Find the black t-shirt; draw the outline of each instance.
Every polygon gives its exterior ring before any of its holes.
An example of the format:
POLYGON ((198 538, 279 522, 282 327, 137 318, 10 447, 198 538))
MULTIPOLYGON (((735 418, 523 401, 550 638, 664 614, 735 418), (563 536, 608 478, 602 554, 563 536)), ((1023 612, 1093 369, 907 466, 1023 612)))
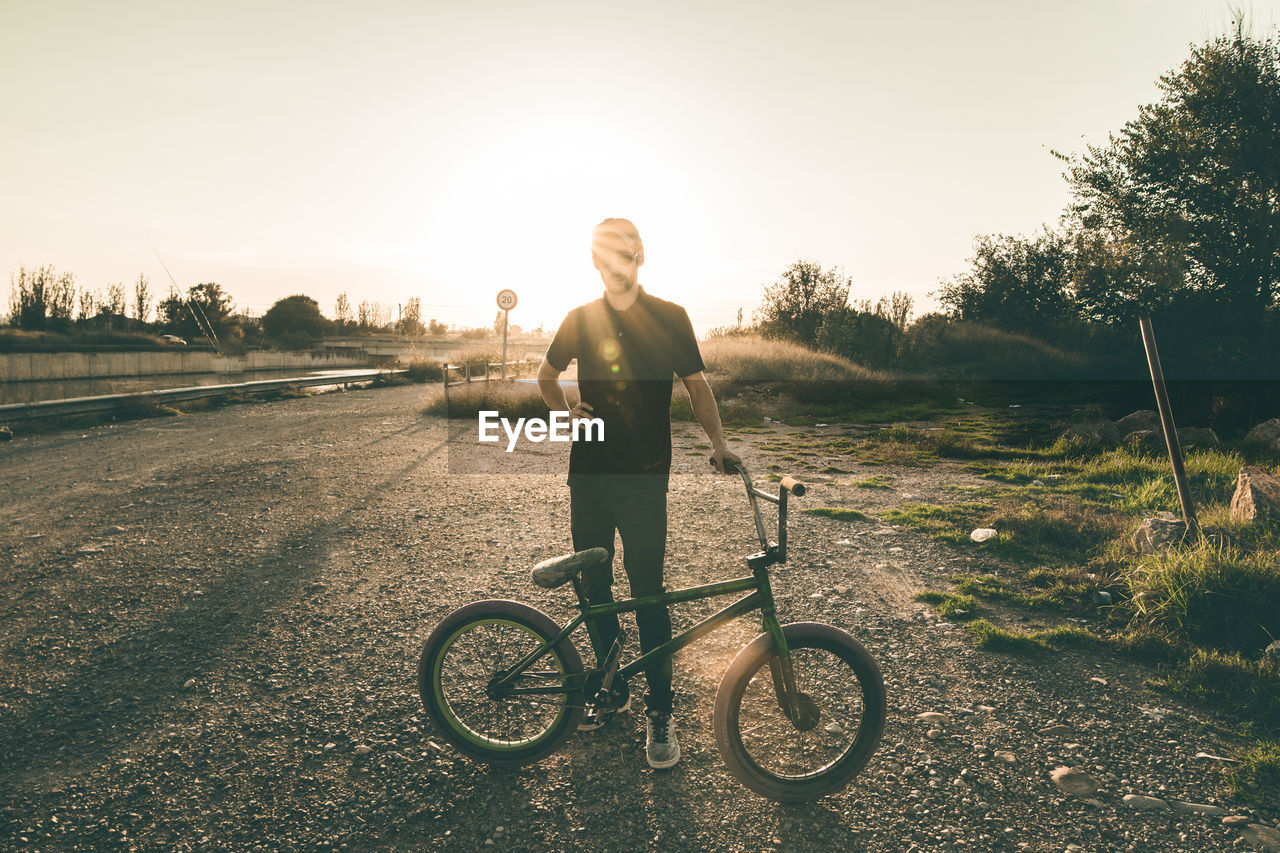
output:
POLYGON ((635 303, 625 311, 616 311, 604 297, 572 310, 562 323, 546 355, 547 363, 562 372, 573 359, 578 359, 578 384, 582 401, 593 406, 593 415, 604 421, 604 442, 575 441, 571 450, 569 484, 597 477, 631 481, 666 488, 671 464, 670 407, 674 376, 687 377, 705 369, 688 316, 684 308, 641 291, 635 303))

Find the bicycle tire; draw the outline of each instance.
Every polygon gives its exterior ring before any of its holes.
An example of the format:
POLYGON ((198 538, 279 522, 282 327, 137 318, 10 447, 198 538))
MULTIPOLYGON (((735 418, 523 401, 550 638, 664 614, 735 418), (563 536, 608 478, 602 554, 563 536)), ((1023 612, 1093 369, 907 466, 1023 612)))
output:
POLYGON ((757 794, 782 802, 808 801, 842 790, 866 765, 882 736, 887 712, 883 678, 872 656, 852 636, 832 626, 818 623, 792 623, 782 627, 794 664, 797 689, 808 697, 821 716, 806 731, 793 724, 778 704, 769 661, 776 656, 773 638, 766 632, 739 652, 722 679, 716 695, 713 723, 718 748, 730 773, 757 794))
MULTIPOLYGON (((486 763, 499 766, 515 766, 531 763, 551 754, 576 730, 583 712, 580 694, 517 695, 493 700, 485 691, 493 676, 559 633, 561 628, 538 609, 507 599, 474 602, 448 615, 429 635, 419 660, 418 685, 423 705, 439 733, 463 753, 486 763)), ((529 682, 548 686, 583 672, 583 665, 578 651, 567 636, 530 667, 529 682)))

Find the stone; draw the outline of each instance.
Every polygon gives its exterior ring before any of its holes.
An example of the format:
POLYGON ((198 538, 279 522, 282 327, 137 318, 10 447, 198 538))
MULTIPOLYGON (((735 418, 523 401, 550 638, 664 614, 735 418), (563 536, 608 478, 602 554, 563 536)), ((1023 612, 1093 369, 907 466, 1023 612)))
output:
POLYGON ((936 728, 932 728, 927 731, 925 735, 927 739, 932 740, 937 740, 942 737, 942 731, 936 728))
POLYGON ((1112 445, 1119 443, 1120 435, 1115 426, 1109 420, 1099 420, 1068 424, 1058 436, 1073 444, 1090 447, 1112 445))
POLYGON ((1132 794, 1128 794, 1123 797, 1123 804, 1132 808, 1140 810, 1162 810, 1168 808, 1168 803, 1164 800, 1159 798, 1132 794))
POLYGON ((1255 466, 1243 466, 1240 471, 1236 489, 1231 500, 1230 515, 1232 521, 1238 523, 1250 523, 1280 518, 1280 478, 1263 468, 1255 466))
POLYGON ((1050 778, 1059 789, 1065 793, 1081 797, 1091 797, 1098 791, 1098 782, 1085 772, 1077 769, 1062 766, 1057 768, 1050 773, 1050 778))
POLYGON ((1174 810, 1185 813, 1206 815, 1211 816, 1216 816, 1225 814, 1225 810, 1219 806, 1208 804, 1201 804, 1188 802, 1174 801, 1172 803, 1174 810))
POLYGON ((1222 824, 1228 826, 1240 826, 1248 823, 1252 820, 1249 816, 1237 814, 1235 815, 1229 815, 1222 818, 1222 824))
POLYGON ((1241 830, 1241 834, 1249 841, 1259 845, 1270 851, 1280 851, 1280 831, 1272 827, 1256 823, 1251 823, 1241 830))
POLYGON ((1145 448, 1153 451, 1166 449, 1166 444, 1161 430, 1148 430, 1144 429, 1131 432, 1126 434, 1123 441, 1127 445, 1145 448))
POLYGON ((970 539, 975 542, 980 543, 990 540, 998 535, 997 530, 990 528, 977 528, 971 532, 970 539))
POLYGON ((949 721, 949 717, 945 714, 937 712, 923 712, 916 715, 918 719, 924 722, 932 724, 943 724, 949 721))
POLYGON ((1072 731, 1071 727, 1063 724, 1055 724, 1040 729, 1039 734, 1043 736, 1056 736, 1066 734, 1072 731))
POLYGON ((1178 432, 1179 442, 1183 449, 1195 447, 1218 447, 1221 443, 1220 439, 1211 428, 1179 428, 1178 432))
POLYGON ((367 755, 372 752, 372 748, 364 743, 355 747, 354 752, 356 755, 361 756, 367 755))
POLYGON ((191 678, 186 681, 183 685, 183 689, 191 689, 195 687, 197 683, 195 678, 191 678))
POLYGON ((1274 418, 1257 425, 1251 429, 1244 439, 1245 444, 1255 446, 1274 453, 1280 453, 1280 418, 1274 418))
POLYGON ((1134 547, 1140 554, 1147 555, 1159 553, 1181 543, 1187 532, 1186 524, 1182 521, 1163 518, 1145 518, 1133 535, 1132 540, 1134 547))
POLYGON ((993 754, 994 758, 1004 763, 1012 765, 1016 763, 1017 759, 1014 753, 1008 750, 995 750, 993 754))
POLYGON ((1158 432, 1162 429, 1159 414, 1153 410, 1137 410, 1119 419, 1115 423, 1116 431, 1122 435, 1127 435, 1137 431, 1153 431, 1158 432))

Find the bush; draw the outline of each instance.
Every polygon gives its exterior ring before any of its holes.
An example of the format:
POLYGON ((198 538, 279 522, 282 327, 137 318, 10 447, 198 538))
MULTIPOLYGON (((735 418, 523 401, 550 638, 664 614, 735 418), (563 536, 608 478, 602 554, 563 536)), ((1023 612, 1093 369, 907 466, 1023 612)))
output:
MULTIPOLYGON (((534 417, 544 418, 548 417, 548 409, 535 384, 492 381, 452 387, 449 392, 447 405, 443 394, 436 395, 422 410, 423 414, 442 416, 451 419, 476 419, 480 410, 498 411, 502 417, 510 419, 534 417)), ((577 401, 569 399, 570 406, 577 401)))

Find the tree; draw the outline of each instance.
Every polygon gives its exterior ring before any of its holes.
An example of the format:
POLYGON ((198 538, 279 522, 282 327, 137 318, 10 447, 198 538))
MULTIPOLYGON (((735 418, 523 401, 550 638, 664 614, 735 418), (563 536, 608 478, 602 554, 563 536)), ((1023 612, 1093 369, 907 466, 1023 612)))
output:
POLYGON ((335 302, 335 322, 340 329, 345 329, 353 323, 352 309, 347 294, 344 292, 339 294, 335 302))
POLYGON ((1063 235, 1048 230, 1031 239, 1001 235, 981 235, 976 238, 970 271, 943 282, 939 294, 939 301, 961 319, 984 321, 1006 328, 1040 333, 1074 319, 1076 315, 1068 286, 1070 267, 1069 243, 1063 235))
POLYGON ((262 318, 262 326, 266 335, 287 348, 303 348, 332 330, 333 324, 321 314, 317 301, 309 296, 299 294, 286 297, 275 302, 262 318))
POLYGON ((424 334, 426 330, 421 321, 421 301, 419 297, 415 297, 408 300, 403 307, 402 315, 396 326, 396 330, 399 334, 417 336, 424 334))
POLYGON ((439 323, 436 319, 432 318, 428 325, 427 334, 434 336, 442 336, 446 335, 448 331, 448 327, 444 324, 439 323))
POLYGON ((141 273, 134 285, 134 319, 141 323, 148 323, 151 311, 152 295, 147 277, 141 273))
POLYGON ((192 340, 207 339, 213 344, 225 337, 239 338, 242 334, 239 325, 232 316, 232 298, 216 283, 209 282, 195 285, 189 289, 185 298, 174 292, 159 304, 159 309, 165 325, 170 331, 192 340))
POLYGON ((764 299, 756 317, 762 332, 771 336, 792 338, 807 342, 815 341, 826 319, 838 315, 849 307, 848 298, 852 280, 844 275, 838 266, 825 271, 817 262, 800 260, 793 263, 774 284, 765 286, 764 299))
POLYGON ((1175 301, 1197 315, 1212 304, 1232 321, 1248 326, 1259 323, 1280 292, 1280 39, 1249 36, 1240 20, 1233 32, 1196 48, 1179 69, 1160 78, 1161 101, 1147 106, 1104 146, 1090 146, 1086 155, 1073 161, 1067 174, 1075 199, 1070 212, 1095 263, 1083 267, 1078 278, 1087 314, 1103 321, 1131 320, 1133 311, 1175 301))

